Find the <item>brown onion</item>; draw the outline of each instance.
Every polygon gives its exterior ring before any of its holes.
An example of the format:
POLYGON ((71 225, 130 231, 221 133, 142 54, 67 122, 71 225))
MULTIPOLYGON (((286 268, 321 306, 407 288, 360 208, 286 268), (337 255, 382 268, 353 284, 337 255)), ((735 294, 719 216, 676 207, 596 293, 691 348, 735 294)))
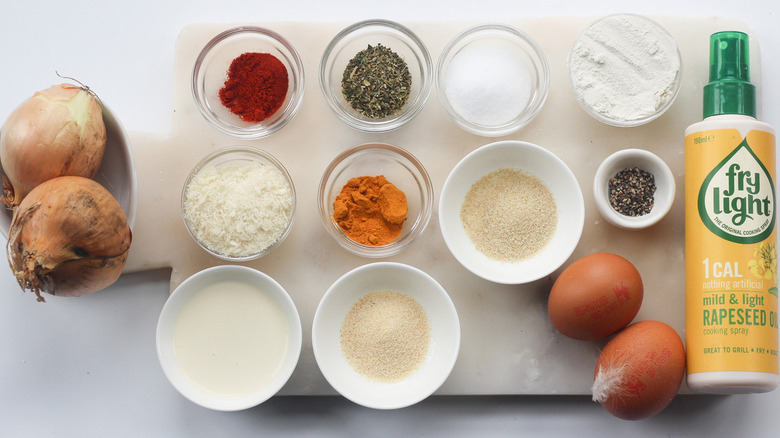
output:
POLYGON ((106 130, 102 115, 102 108, 91 93, 81 87, 68 84, 60 84, 36 93, 13 111, 4 124, 0 133, 0 159, 5 175, 2 201, 9 207, 16 207, 36 185, 55 177, 68 175, 88 177, 94 176, 101 164, 105 150, 106 140, 106 130))
POLYGON ((16 209, 10 226, 7 247, 9 263, 14 274, 23 290, 32 290, 38 297, 38 301, 45 301, 40 292, 60 296, 79 296, 95 292, 112 284, 120 275, 126 262, 132 237, 125 214, 118 202, 103 186, 91 179, 66 175, 49 180, 34 188, 16 209))

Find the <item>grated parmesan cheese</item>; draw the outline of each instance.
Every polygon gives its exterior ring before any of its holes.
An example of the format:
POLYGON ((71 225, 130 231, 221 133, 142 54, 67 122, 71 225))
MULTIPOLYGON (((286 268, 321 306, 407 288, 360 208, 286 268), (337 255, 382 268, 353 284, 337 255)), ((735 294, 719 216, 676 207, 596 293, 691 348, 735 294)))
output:
POLYGON ((243 257, 261 252, 276 242, 284 232, 288 224, 293 206, 292 189, 279 169, 259 162, 243 162, 203 168, 192 178, 185 191, 184 214, 196 239, 213 251, 231 257, 243 257))

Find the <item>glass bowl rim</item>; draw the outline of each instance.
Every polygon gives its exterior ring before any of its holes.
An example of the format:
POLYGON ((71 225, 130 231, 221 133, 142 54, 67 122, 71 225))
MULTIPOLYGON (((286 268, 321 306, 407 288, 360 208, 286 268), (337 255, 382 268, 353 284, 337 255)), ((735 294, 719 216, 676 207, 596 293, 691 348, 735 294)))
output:
POLYGON ((370 19, 357 22, 344 28, 332 38, 324 51, 320 61, 318 74, 320 89, 327 105, 336 117, 349 126, 360 131, 373 133, 388 132, 399 128, 414 118, 421 112, 430 96, 433 87, 434 65, 429 51, 423 41, 410 29, 395 21, 383 19, 370 19), (413 44, 409 44, 413 51, 418 52, 422 56, 424 63, 420 63, 421 77, 421 84, 413 106, 405 111, 401 111, 395 116, 375 121, 368 121, 357 118, 344 109, 342 105, 333 99, 329 89, 331 82, 329 77, 326 73, 332 57, 333 51, 338 45, 347 40, 349 36, 358 31, 373 26, 393 30, 400 41, 407 39, 413 44))
POLYGON ((462 31, 450 40, 442 50, 436 66, 435 80, 438 98, 446 113, 460 126, 467 131, 481 136, 494 137, 508 135, 516 132, 528 125, 541 111, 548 97, 551 78, 549 64, 541 47, 529 34, 518 27, 502 23, 492 22, 473 26, 462 31), (489 31, 497 31, 527 45, 524 51, 529 52, 535 67, 541 72, 538 76, 538 85, 535 89, 535 94, 541 97, 537 100, 532 100, 518 116, 510 122, 497 126, 487 126, 474 123, 457 114, 451 106, 444 91, 443 72, 446 60, 450 57, 452 50, 468 38, 480 33, 489 31))
POLYGON ((378 142, 371 142, 353 146, 339 153, 329 164, 323 173, 318 187, 317 198, 318 209, 321 222, 326 230, 342 247, 356 255, 375 258, 388 257, 396 254, 415 241, 426 229, 432 215, 433 209, 434 191, 431 178, 421 161, 405 149, 388 143, 378 142), (325 188, 334 172, 346 159, 368 153, 374 150, 385 152, 394 159, 399 157, 411 164, 420 176, 412 175, 419 185, 422 196, 419 214, 407 235, 386 245, 376 246, 364 245, 349 238, 334 222, 328 206, 325 201, 325 188))
POLYGON ((684 67, 681 53, 676 40, 667 29, 651 18, 640 14, 632 13, 616 13, 606 15, 591 22, 579 33, 575 39, 571 49, 568 54, 566 64, 570 87, 579 106, 589 115, 596 120, 610 126, 622 128, 627 128, 638 127, 650 123, 663 115, 673 104, 676 100, 682 87, 683 71, 684 67), (676 55, 679 67, 672 86, 672 90, 671 94, 664 104, 659 107, 653 114, 638 118, 625 120, 612 118, 596 111, 583 101, 580 95, 577 93, 574 79, 571 74, 571 63, 574 45, 585 33, 595 25, 608 19, 616 17, 632 17, 640 19, 647 22, 667 37, 674 45, 676 55))
POLYGON ((292 120, 301 108, 305 89, 305 74, 303 62, 295 47, 283 35, 264 27, 247 25, 233 27, 222 31, 206 43, 199 53, 194 63, 191 79, 191 91, 197 107, 202 116, 219 131, 236 138, 245 139, 259 139, 269 136, 280 129, 292 120), (201 78, 205 73, 202 64, 209 54, 220 44, 231 37, 244 34, 255 36, 261 36, 277 43, 289 53, 292 61, 288 73, 292 78, 293 87, 288 90, 291 100, 278 119, 271 123, 260 122, 251 127, 246 128, 236 127, 224 122, 218 117, 209 112, 202 101, 206 101, 206 96, 202 96, 199 90, 201 78))
POLYGON ((243 145, 235 145, 221 148, 213 151, 202 158, 190 171, 182 187, 180 201, 181 216, 188 233, 198 246, 219 259, 231 262, 239 262, 255 260, 264 256, 280 245, 288 236, 292 228, 296 214, 297 206, 297 195, 293 180, 285 166, 275 157, 266 151, 253 146, 243 145), (187 198, 187 189, 190 183, 200 170, 207 166, 216 158, 238 152, 252 155, 268 161, 272 165, 279 170, 290 186, 292 205, 286 227, 277 240, 260 252, 241 256, 232 256, 214 251, 196 237, 187 218, 185 211, 185 202, 187 198))

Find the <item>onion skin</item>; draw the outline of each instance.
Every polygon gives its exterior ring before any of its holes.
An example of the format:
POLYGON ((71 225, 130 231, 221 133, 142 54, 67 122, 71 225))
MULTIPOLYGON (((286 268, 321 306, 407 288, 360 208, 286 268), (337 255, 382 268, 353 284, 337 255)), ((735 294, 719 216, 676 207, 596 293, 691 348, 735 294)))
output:
POLYGON ((90 92, 71 84, 60 84, 36 93, 13 111, 4 124, 0 133, 0 162, 5 173, 2 202, 12 208, 18 205, 31 190, 42 182, 60 176, 70 175, 91 178, 101 165, 106 145, 106 130, 100 105, 90 92))
POLYGON ((7 245, 9 264, 22 289, 34 292, 40 301, 45 301, 40 292, 58 296, 79 296, 95 292, 112 284, 121 274, 127 259, 132 236, 125 214, 118 202, 103 186, 91 179, 73 176, 63 176, 46 181, 31 191, 14 212, 7 245))
POLYGON ((624 420, 640 420, 656 415, 666 408, 674 398, 680 387, 685 373, 685 350, 681 338, 673 328, 660 321, 647 320, 631 324, 609 340, 600 354, 594 371, 593 400, 601 403, 604 408, 613 415, 624 420))

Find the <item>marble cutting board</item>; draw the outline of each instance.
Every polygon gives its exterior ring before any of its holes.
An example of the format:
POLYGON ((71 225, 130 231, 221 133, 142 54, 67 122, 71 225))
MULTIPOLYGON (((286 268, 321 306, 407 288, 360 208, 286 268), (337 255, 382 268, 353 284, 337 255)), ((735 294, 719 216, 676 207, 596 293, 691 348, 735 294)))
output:
MULTIPOLYGON (((266 150, 280 160, 292 175, 298 197, 295 225, 284 243, 263 259, 245 263, 274 277, 288 290, 299 311, 303 326, 303 348, 298 367, 280 394, 319 395, 335 393, 319 372, 311 347, 311 324, 320 298, 335 280, 354 267, 375 261, 347 253, 327 233, 317 217, 316 191, 323 170, 338 153, 351 146, 369 142, 386 142, 405 148, 421 160, 430 174, 437 199, 449 171, 467 152, 497 140, 515 139, 536 143, 561 157, 574 171, 585 197, 586 215, 583 236, 569 263, 584 255, 602 251, 618 253, 632 261, 643 276, 646 296, 637 319, 663 320, 684 336, 683 159, 683 131, 686 126, 701 119, 701 89, 706 82, 710 33, 722 30, 750 31, 745 24, 735 19, 715 17, 653 17, 677 39, 683 62, 683 82, 677 101, 665 115, 642 128, 613 128, 595 121, 578 107, 570 87, 566 65, 567 54, 579 32, 598 17, 507 19, 502 22, 517 26, 536 40, 544 51, 552 73, 548 100, 535 120, 516 134, 495 139, 468 134, 447 117, 434 90, 421 114, 401 129, 385 134, 363 134, 344 125, 328 110, 319 88, 317 71, 322 53, 333 36, 350 23, 257 22, 189 25, 182 30, 176 42, 171 133, 129 132, 139 179, 138 213, 126 273, 171 268, 170 291, 191 274, 222 262, 199 248, 188 235, 180 215, 181 188, 191 168, 207 153, 230 145, 247 144, 266 150), (269 28, 283 35, 294 45, 304 62, 306 86, 302 107, 295 119, 278 132, 262 140, 240 141, 217 132, 198 112, 190 90, 192 67, 202 47, 219 32, 235 26, 251 24, 269 28), (614 151, 630 147, 652 150, 670 165, 677 181, 677 199, 669 215, 656 226, 644 231, 625 231, 610 225, 599 216, 592 197, 592 179, 600 162, 614 151)), ((546 298, 556 274, 529 284, 517 286, 499 285, 482 280, 461 267, 445 246, 438 226, 436 200, 433 217, 420 239, 402 253, 387 259, 416 266, 433 276, 449 292, 458 311, 462 329, 461 352, 453 372, 436 394, 589 394, 595 360, 602 343, 574 341, 556 333, 546 317, 546 298)), ((449 40, 466 28, 483 22, 402 22, 423 40, 435 61, 449 40)), ((752 77, 760 92, 760 66, 757 42, 752 40, 752 77)))

